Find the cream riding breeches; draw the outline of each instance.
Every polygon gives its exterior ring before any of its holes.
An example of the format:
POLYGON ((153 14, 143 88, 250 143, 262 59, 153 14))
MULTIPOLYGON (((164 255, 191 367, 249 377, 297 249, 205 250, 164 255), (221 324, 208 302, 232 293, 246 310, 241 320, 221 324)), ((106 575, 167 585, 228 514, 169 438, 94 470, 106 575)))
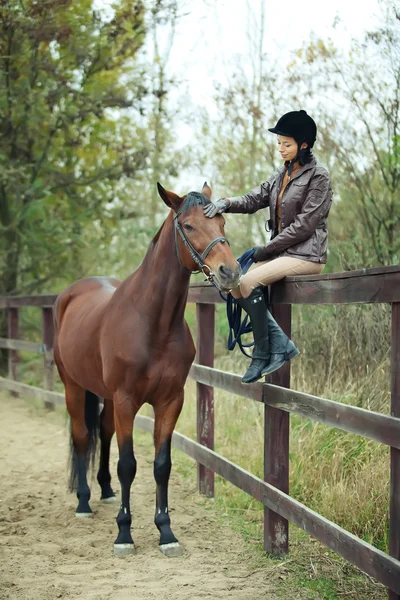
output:
POLYGON ((266 261, 254 263, 246 274, 241 277, 239 286, 231 292, 234 298, 248 297, 257 286, 267 286, 288 276, 303 275, 310 275, 319 274, 323 271, 325 264, 284 256, 278 258, 266 261))

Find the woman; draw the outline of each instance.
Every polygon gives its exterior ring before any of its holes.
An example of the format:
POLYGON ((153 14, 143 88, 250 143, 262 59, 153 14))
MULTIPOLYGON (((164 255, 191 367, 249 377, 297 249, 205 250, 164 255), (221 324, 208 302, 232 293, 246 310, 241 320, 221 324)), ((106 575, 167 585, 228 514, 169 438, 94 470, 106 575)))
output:
POLYGON ((239 287, 231 291, 239 304, 249 315, 252 325, 255 344, 250 366, 242 379, 243 383, 249 383, 280 368, 285 362, 299 353, 295 345, 281 330, 268 311, 263 288, 289 275, 305 275, 321 273, 326 262, 327 236, 327 220, 332 198, 332 190, 328 172, 314 157, 311 150, 316 139, 317 128, 315 122, 304 110, 285 113, 270 132, 277 134, 278 149, 285 164, 268 180, 257 188, 240 197, 222 198, 206 206, 203 210, 208 218, 225 212, 234 213, 253 213, 265 207, 270 207, 271 241, 265 246, 254 247, 253 265, 241 279, 239 287))

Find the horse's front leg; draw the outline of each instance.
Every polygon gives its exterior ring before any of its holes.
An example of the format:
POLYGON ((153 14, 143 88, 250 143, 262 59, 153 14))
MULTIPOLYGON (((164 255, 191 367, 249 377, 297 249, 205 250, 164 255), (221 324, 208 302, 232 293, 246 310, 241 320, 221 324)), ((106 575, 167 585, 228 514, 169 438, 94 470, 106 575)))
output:
POLYGON ((155 446, 154 475, 156 483, 156 504, 155 523, 160 533, 160 549, 167 557, 179 556, 183 553, 178 541, 171 529, 171 525, 168 507, 168 486, 172 463, 171 462, 171 442, 172 434, 183 405, 183 390, 179 396, 167 404, 163 402, 158 405, 154 404, 155 418, 154 440, 155 446))
POLYGON ((117 470, 121 488, 121 503, 119 512, 116 520, 118 525, 119 531, 117 538, 114 544, 114 554, 123 555, 133 554, 135 549, 131 533, 130 489, 136 474, 136 470, 137 466, 133 448, 133 424, 138 408, 131 396, 122 391, 117 391, 113 398, 114 404, 114 416, 115 426, 119 450, 119 458, 117 470))

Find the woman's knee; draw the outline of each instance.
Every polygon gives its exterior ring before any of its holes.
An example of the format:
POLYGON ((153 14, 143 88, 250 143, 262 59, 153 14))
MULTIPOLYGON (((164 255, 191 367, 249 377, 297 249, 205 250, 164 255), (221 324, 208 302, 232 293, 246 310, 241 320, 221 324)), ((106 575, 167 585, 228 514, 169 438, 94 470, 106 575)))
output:
POLYGON ((231 295, 234 297, 232 298, 238 299, 242 297, 240 286, 238 286, 238 287, 231 290, 231 295))
POLYGON ((241 296, 246 299, 259 284, 258 283, 254 281, 254 278, 248 277, 247 278, 246 275, 241 278, 240 283, 240 288, 241 296))

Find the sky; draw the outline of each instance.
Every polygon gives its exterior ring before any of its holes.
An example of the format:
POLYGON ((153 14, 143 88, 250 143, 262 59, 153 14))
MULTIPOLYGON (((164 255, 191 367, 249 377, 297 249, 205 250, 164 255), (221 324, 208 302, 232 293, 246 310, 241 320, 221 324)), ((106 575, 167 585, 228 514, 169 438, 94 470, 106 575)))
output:
MULTIPOLYGON (((224 83, 239 60, 245 61, 250 49, 249 35, 253 39, 259 35, 260 6, 264 4, 265 16, 265 27, 262 46, 264 51, 277 61, 282 61, 282 65, 287 64, 287 57, 309 39, 312 33, 324 39, 331 38, 338 47, 348 47, 351 37, 361 37, 365 31, 378 25, 379 0, 363 0, 362 4, 357 0, 306 0, 302 3, 298 0, 179 0, 181 17, 178 21, 174 37, 174 41, 168 64, 171 73, 187 83, 190 95, 195 103, 209 107, 213 104, 209 100, 213 93, 216 81, 224 83), (338 21, 337 26, 333 27, 334 21, 338 21)), ((114 0, 94 0, 94 6, 108 12, 114 0)), ((168 31, 165 31, 164 48, 168 45, 168 31)), ((148 39, 148 49, 151 55, 152 40, 148 39)), ((163 50, 163 40, 160 38, 160 49, 163 50)))
MULTIPOLYGON (((245 61, 249 54, 249 32, 253 40, 258 36, 260 7, 262 0, 185 0, 185 15, 178 23, 169 63, 171 70, 187 81, 189 92, 194 102, 201 105, 212 106, 208 99, 212 96, 216 80, 224 83, 239 59, 245 61)), ((284 64, 288 64, 283 59, 309 39, 312 32, 325 39, 329 37, 340 47, 347 47, 351 37, 360 37, 364 32, 378 23, 378 0, 363 0, 362 4, 354 0, 306 0, 303 4, 296 0, 275 1, 265 0, 265 28, 263 40, 263 51, 284 64), (336 18, 340 21, 334 30, 333 26, 336 18)))
MULTIPOLYGON (((174 41, 168 62, 168 72, 183 82, 170 97, 172 107, 180 96, 181 100, 200 110, 206 110, 212 119, 217 116, 217 108, 213 99, 217 82, 226 87, 239 62, 251 74, 251 48, 259 37, 261 4, 265 7, 265 25, 262 47, 263 51, 283 68, 290 63, 290 55, 309 39, 312 33, 323 39, 331 38, 337 47, 348 48, 352 37, 362 37, 366 30, 376 27, 379 21, 379 0, 363 0, 362 10, 357 0, 305 0, 301 9, 299 0, 219 0, 181 0, 181 11, 183 15, 178 21, 174 37, 174 41)), ((176 130, 176 145, 182 149, 196 137, 196 133, 191 125, 181 120, 176 130)), ((168 47, 168 31, 164 39, 160 39, 160 51, 168 47)), ((288 106, 287 110, 296 110, 298 106, 288 106)), ((151 54, 151 40, 149 40, 149 53, 151 54)))
MULTIPOLYGON (((330 38, 338 48, 349 48, 351 38, 362 37, 365 31, 375 28, 379 22, 379 0, 363 0, 362 5, 356 0, 307 0, 302 3, 296 0, 180 0, 180 12, 167 65, 168 76, 181 82, 170 98, 170 107, 179 99, 208 112, 212 118, 216 116, 216 106, 213 99, 217 82, 226 87, 239 62, 244 70, 251 72, 251 49, 259 35, 261 6, 264 5, 265 17, 265 26, 262 44, 262 51, 284 68, 290 61, 290 55, 313 35, 326 40, 330 38)), ((190 123, 181 120, 176 130, 176 146, 182 148, 197 136, 190 123)), ((160 54, 164 54, 169 44, 170 32, 168 28, 159 37, 160 54)), ((96 5, 106 10, 113 0, 95 0, 96 5)), ((150 35, 147 44, 147 52, 152 56, 152 41, 150 35)), ((207 175, 193 172, 189 175, 200 179, 207 175)), ((286 110, 294 110, 298 107, 288 106, 286 110)))
MULTIPOLYGON (((299 0, 272 1, 268 0, 182 0, 182 17, 178 20, 168 64, 168 72, 183 82, 170 98, 172 107, 180 94, 184 102, 187 97, 191 105, 207 111, 211 117, 217 117, 214 99, 216 82, 225 86, 239 63, 251 73, 251 48, 257 47, 260 29, 261 6, 264 5, 265 21, 262 49, 283 68, 290 62, 290 55, 309 39, 312 33, 325 40, 329 38, 340 48, 349 48, 351 38, 362 37, 365 31, 376 27, 379 21, 379 9, 378 0, 364 0, 360 10, 360 3, 354 0, 306 0, 301 9, 299 0)), ((196 138, 196 132, 190 124, 181 120, 176 130, 176 145, 182 148, 196 138)), ((195 168, 191 171, 181 175, 194 181, 213 178, 211 166, 203 173, 198 173, 195 168)), ((165 38, 160 40, 161 53, 168 45, 167 30, 165 38)), ((287 106, 288 111, 299 107, 287 106)), ((151 54, 151 42, 148 48, 151 54)))

